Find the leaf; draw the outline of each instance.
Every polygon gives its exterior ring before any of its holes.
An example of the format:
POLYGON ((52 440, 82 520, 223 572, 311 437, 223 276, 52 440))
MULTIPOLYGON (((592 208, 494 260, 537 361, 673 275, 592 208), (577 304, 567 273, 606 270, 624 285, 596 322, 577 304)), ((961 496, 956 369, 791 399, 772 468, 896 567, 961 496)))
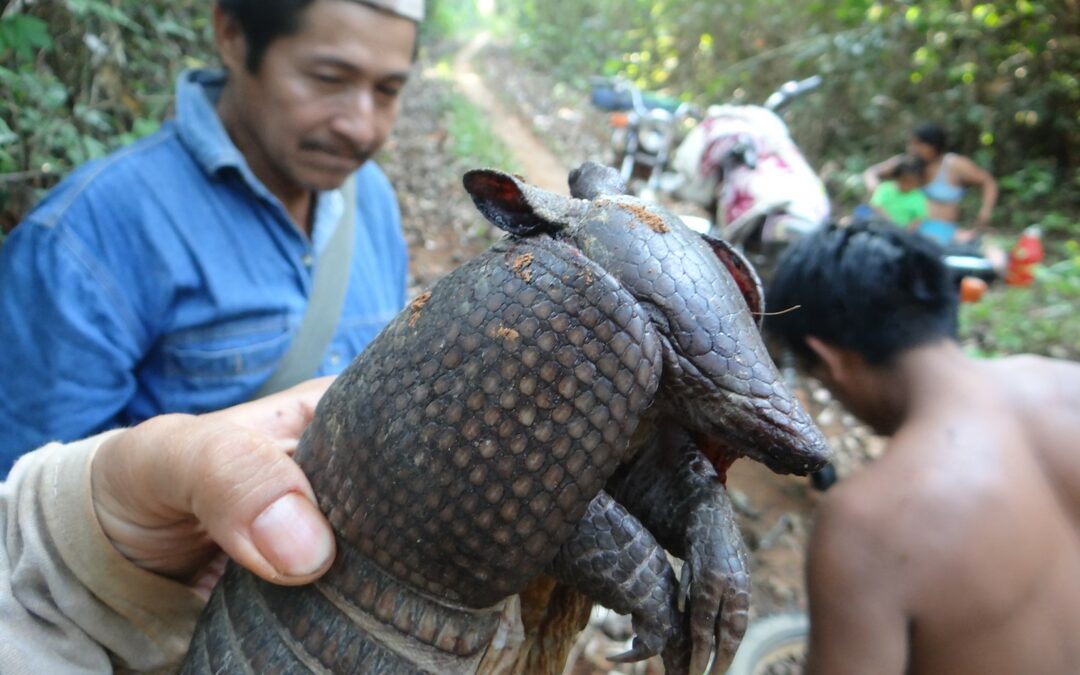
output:
POLYGON ((99 18, 105 21, 118 24, 137 33, 142 33, 142 27, 132 19, 123 11, 99 0, 67 0, 68 6, 72 13, 79 17, 86 17, 91 16, 99 18))
POLYGON ((13 155, 7 152, 0 146, 0 173, 15 172, 18 168, 18 164, 13 155))
POLYGON ((2 147, 17 140, 17 136, 4 119, 0 116, 0 147, 2 147))
POLYGON ((138 139, 149 135, 157 131, 160 127, 160 123, 156 120, 145 118, 140 118, 135 120, 132 128, 132 132, 138 139))
POLYGON ((46 23, 42 20, 36 17, 24 14, 17 14, 0 20, 0 54, 10 50, 14 51, 18 59, 25 61, 32 59, 36 50, 51 50, 53 42, 46 23))

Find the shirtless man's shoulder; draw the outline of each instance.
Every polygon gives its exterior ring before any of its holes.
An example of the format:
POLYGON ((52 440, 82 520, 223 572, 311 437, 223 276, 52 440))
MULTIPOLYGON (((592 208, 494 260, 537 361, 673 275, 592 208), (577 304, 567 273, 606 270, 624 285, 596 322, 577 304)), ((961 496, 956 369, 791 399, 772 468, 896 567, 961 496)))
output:
MULTIPOLYGON (((911 672, 1007 672, 1009 659, 1032 656, 1016 649, 1017 640, 1052 645, 1055 625, 1076 625, 1080 587, 1071 571, 1080 565, 1080 543, 1076 536, 1080 513, 1080 485, 1080 366, 1036 357, 1017 357, 987 364, 954 402, 931 408, 914 417, 893 436, 883 458, 838 484, 823 501, 811 549, 811 565, 845 578, 842 585, 834 578, 832 588, 854 594, 870 593, 876 605, 897 607, 903 616, 885 617, 894 623, 901 620, 911 635, 911 672)), ((1046 672, 1058 672, 1047 654, 1046 672)))
POLYGON ((1029 355, 1021 355, 986 362, 985 367, 1008 398, 1010 407, 1021 420, 1031 448, 1044 468, 1060 498, 1069 505, 1079 528, 1080 526, 1080 363, 1029 355))
MULTIPOLYGON (((1031 419, 1017 406, 1007 381, 993 373, 960 386, 960 396, 915 415, 890 439, 884 457, 839 485, 834 498, 835 519, 862 518, 888 533, 891 546, 922 551, 919 562, 909 571, 920 576, 920 583, 932 589, 935 577, 950 578, 970 564, 965 555, 956 555, 957 548, 982 551, 987 555, 1008 557, 1016 542, 1030 534, 1025 527, 1027 520, 1054 506, 1046 468, 1040 460, 1040 449, 1030 433, 1031 419)), ((1046 410, 1045 402, 1032 402, 1033 408, 1046 410)))
POLYGON ((995 378, 1002 390, 1007 393, 1014 408, 1030 418, 1036 418, 1041 414, 1060 414, 1065 418, 1076 420, 1080 425, 1080 363, 1032 355, 1018 355, 985 362, 985 368, 995 378))

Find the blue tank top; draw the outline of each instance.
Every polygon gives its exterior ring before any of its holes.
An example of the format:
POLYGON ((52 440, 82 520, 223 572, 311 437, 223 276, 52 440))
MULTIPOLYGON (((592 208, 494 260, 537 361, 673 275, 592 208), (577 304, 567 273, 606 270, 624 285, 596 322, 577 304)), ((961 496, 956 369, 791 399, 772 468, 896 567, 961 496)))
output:
POLYGON ((962 198, 965 191, 963 187, 953 185, 947 181, 947 166, 951 159, 952 154, 946 154, 943 158, 940 166, 932 181, 922 188, 923 192, 930 201, 946 204, 957 204, 962 198))

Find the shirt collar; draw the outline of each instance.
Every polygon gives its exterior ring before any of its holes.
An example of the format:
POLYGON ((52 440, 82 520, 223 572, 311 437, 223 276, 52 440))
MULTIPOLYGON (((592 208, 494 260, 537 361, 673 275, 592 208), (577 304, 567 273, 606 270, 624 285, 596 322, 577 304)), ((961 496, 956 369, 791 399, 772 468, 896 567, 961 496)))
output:
POLYGON ((246 160, 229 136, 216 110, 216 105, 228 75, 224 69, 190 69, 182 72, 177 79, 176 109, 177 113, 176 120, 180 137, 202 169, 210 175, 216 175, 225 169, 234 169, 259 197, 274 202, 278 201, 251 170, 246 160))
POLYGON ((184 71, 178 76, 176 99, 177 123, 180 136, 199 164, 208 173, 213 174, 227 167, 237 168, 246 167, 245 160, 228 135, 216 111, 216 104, 226 80, 226 71, 218 69, 193 69, 184 71))

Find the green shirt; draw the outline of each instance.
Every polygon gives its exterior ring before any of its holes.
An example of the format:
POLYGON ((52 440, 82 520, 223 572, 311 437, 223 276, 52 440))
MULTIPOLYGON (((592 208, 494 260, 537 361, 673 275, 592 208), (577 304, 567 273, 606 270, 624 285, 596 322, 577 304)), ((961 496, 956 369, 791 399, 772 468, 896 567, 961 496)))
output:
POLYGON ((896 181, 885 181, 878 186, 871 198, 870 205, 879 208, 894 223, 901 226, 907 226, 913 223, 926 219, 928 215, 928 200, 920 189, 914 189, 906 192, 901 191, 896 181))

